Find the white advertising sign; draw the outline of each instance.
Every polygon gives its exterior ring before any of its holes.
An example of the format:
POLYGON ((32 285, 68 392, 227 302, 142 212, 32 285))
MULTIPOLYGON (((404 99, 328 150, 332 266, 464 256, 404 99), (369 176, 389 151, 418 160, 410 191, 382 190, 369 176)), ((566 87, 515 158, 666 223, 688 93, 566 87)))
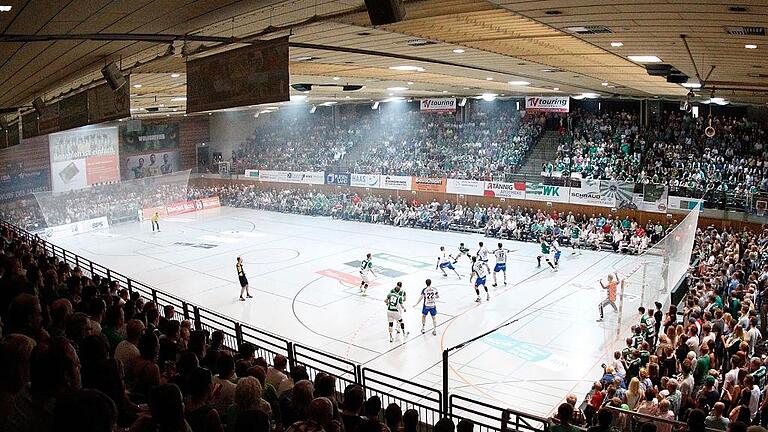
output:
POLYGON ((455 179, 447 179, 446 190, 447 193, 468 195, 473 196, 484 196, 484 181, 455 179))
POLYGON ((526 191, 525 198, 531 200, 551 202, 569 202, 569 187, 548 185, 538 182, 540 183, 526 182, 526 191))
POLYGON ((50 239, 64 238, 108 227, 108 219, 105 217, 98 218, 47 228, 42 232, 44 236, 50 239))
POLYGON ((535 112, 562 112, 566 113, 569 112, 569 96, 527 96, 525 102, 526 103, 525 107, 526 111, 535 112))
POLYGON ((259 180, 267 182, 277 182, 321 185, 325 183, 325 172, 289 171, 281 171, 259 170, 259 180))
POLYGON ((457 98, 430 98, 426 99, 420 99, 420 110, 426 112, 449 112, 456 111, 457 107, 457 98))
POLYGON ((576 204, 591 205, 607 207, 616 207, 616 200, 614 196, 601 190, 600 184, 600 180, 582 180, 580 188, 572 187, 570 189, 570 203, 576 204))
POLYGON ((516 199, 526 199, 526 185, 522 182, 509 183, 503 182, 484 182, 484 191, 483 195, 487 197, 507 198, 516 199))
POLYGON ((702 199, 683 197, 668 195, 668 207, 670 211, 689 211, 694 209, 698 207, 699 210, 704 210, 704 202, 702 199))
POLYGON ((376 188, 380 188, 380 181, 382 176, 373 174, 351 174, 350 186, 355 187, 376 188))
POLYGON ((382 175, 380 179, 380 188, 384 189, 403 190, 411 190, 412 184, 412 176, 400 176, 382 175))

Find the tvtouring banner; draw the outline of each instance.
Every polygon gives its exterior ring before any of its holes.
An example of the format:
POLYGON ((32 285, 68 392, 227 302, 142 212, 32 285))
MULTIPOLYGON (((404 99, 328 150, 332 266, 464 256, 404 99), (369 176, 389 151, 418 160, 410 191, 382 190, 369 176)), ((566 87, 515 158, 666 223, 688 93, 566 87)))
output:
POLYGON ((525 108, 527 112, 561 112, 565 113, 569 112, 569 96, 527 96, 525 102, 525 108))

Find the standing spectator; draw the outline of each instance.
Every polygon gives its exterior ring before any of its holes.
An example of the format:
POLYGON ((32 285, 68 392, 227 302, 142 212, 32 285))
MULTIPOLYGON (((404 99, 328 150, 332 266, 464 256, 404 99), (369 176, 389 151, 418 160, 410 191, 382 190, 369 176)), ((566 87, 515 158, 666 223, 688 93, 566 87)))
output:
POLYGON ((730 420, 722 415, 725 408, 724 402, 716 402, 713 408, 711 413, 705 420, 705 424, 707 428, 721 430, 725 431, 728 427, 730 420))
POLYGON ((288 379, 288 378, 285 372, 287 365, 287 359, 284 355, 277 354, 274 358, 274 362, 273 366, 269 367, 267 371, 266 382, 271 385, 276 389, 278 389, 283 381, 288 379))

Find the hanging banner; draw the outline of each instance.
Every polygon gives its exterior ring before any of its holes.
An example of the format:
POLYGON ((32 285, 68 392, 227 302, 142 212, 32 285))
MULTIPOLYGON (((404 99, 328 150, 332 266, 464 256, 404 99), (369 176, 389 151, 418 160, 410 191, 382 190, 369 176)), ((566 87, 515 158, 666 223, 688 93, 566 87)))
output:
POLYGON ((121 164, 122 174, 122 179, 138 179, 168 174, 181 170, 180 165, 179 151, 167 151, 165 152, 135 154, 124 158, 121 164))
POLYGON ((318 185, 325 184, 325 172, 284 171, 259 170, 259 181, 272 182, 295 183, 302 184, 314 184, 318 185))
POLYGON ((73 190, 96 184, 118 182, 120 178, 118 154, 118 127, 96 128, 86 127, 48 135, 50 155, 52 188, 54 192, 73 190))
POLYGON ((578 204, 599 206, 606 207, 615 207, 616 203, 615 195, 605 192, 605 194, 601 188, 601 182, 598 180, 581 180, 581 186, 577 188, 572 186, 569 191, 569 202, 573 204, 578 204))
POLYGON ((380 184, 382 176, 373 174, 351 174, 350 185, 354 187, 378 188, 380 184))
POLYGON ((531 200, 553 202, 568 202, 570 197, 569 193, 570 187, 558 186, 546 185, 542 183, 538 183, 526 182, 525 198, 531 200))
POLYGON ((526 199, 526 184, 522 182, 509 183, 503 182, 484 182, 484 196, 489 197, 517 199, 526 199))
POLYGON ((382 175, 380 181, 379 188, 385 189, 402 190, 412 190, 412 176, 398 176, 382 175))
POLYGON ((452 112, 456 111, 457 107, 457 98, 430 98, 426 99, 420 99, 420 110, 423 112, 452 112))
POLYGON ((412 191, 429 192, 435 192, 446 193, 446 178, 441 178, 421 177, 414 176, 412 179, 412 191))
POLYGON ((235 107, 286 101, 290 100, 289 85, 288 52, 288 37, 282 37, 231 50, 187 62, 187 112, 191 113, 235 107))
POLYGON ((565 113, 569 112, 569 96, 527 96, 525 100, 525 110, 528 112, 561 112, 565 113))
POLYGON ((642 211, 662 213, 666 213, 668 208, 667 198, 668 194, 668 189, 665 185, 653 184, 643 184, 643 193, 634 195, 634 201, 635 209, 642 211))
POLYGON ((475 196, 483 196, 485 190, 483 181, 455 179, 448 179, 446 185, 446 192, 448 193, 475 196))
POLYGON ((116 91, 113 91, 109 85, 105 83, 92 88, 87 91, 88 99, 88 123, 95 124, 122 118, 130 117, 130 77, 126 76, 126 84, 116 91))

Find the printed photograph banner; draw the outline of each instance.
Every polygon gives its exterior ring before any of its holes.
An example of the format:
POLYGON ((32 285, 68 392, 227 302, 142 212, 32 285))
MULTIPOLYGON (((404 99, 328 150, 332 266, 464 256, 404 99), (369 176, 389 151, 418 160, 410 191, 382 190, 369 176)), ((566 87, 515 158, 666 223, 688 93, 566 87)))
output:
POLYGON ((569 112, 569 96, 527 96, 525 100, 525 110, 528 112, 561 112, 565 113, 569 112))
POLYGON ((525 198, 531 200, 551 202, 568 202, 570 197, 569 194, 570 187, 546 185, 542 183, 538 183, 526 182, 525 198))
POLYGON ((191 113, 236 107, 286 101, 290 100, 288 58, 288 37, 280 37, 187 62, 187 112, 191 113))
POLYGON ((668 198, 668 189, 665 185, 647 184, 643 184, 643 194, 635 194, 634 199, 635 209, 642 211, 661 213, 666 213, 668 209, 667 196, 668 198))
POLYGON ((522 182, 507 183, 505 182, 484 182, 484 196, 489 197, 516 199, 526 199, 526 184, 522 182))
POLYGON ((48 135, 51 166, 51 178, 52 188, 54 192, 73 190, 100 183, 116 182, 120 180, 120 175, 118 155, 118 128, 114 127, 100 128, 87 127, 60 133, 48 135))
POLYGON ((400 176, 382 175, 380 181, 379 188, 383 189, 396 190, 412 190, 412 176, 400 176))
POLYGON ((616 204, 616 197, 608 193, 603 193, 599 180, 581 180, 581 187, 571 187, 569 191, 569 202, 573 204, 578 204, 600 206, 613 208, 616 204))
POLYGON ((180 170, 180 156, 178 151, 169 151, 165 152, 161 152, 141 154, 125 157, 121 165, 122 171, 122 178, 128 180, 151 177, 160 175, 169 174, 180 170))
POLYGON ((483 196, 485 189, 485 182, 476 180, 448 179, 446 183, 446 192, 448 193, 465 195, 476 196, 483 196))
POLYGON ((282 171, 261 170, 259 172, 259 180, 267 182, 276 182, 320 185, 325 184, 325 173, 323 172, 282 171))
POLYGON ((120 130, 121 138, 121 153, 126 154, 176 149, 179 144, 179 127, 178 123, 171 123, 155 124, 142 122, 140 130, 131 131, 127 126, 121 126, 120 130))
POLYGON ((435 192, 446 193, 446 178, 441 178, 421 177, 414 176, 412 179, 412 191, 429 192, 435 192))
POLYGON ((350 183, 351 186, 356 187, 375 188, 379 188, 381 181, 382 176, 373 174, 351 174, 350 183))

